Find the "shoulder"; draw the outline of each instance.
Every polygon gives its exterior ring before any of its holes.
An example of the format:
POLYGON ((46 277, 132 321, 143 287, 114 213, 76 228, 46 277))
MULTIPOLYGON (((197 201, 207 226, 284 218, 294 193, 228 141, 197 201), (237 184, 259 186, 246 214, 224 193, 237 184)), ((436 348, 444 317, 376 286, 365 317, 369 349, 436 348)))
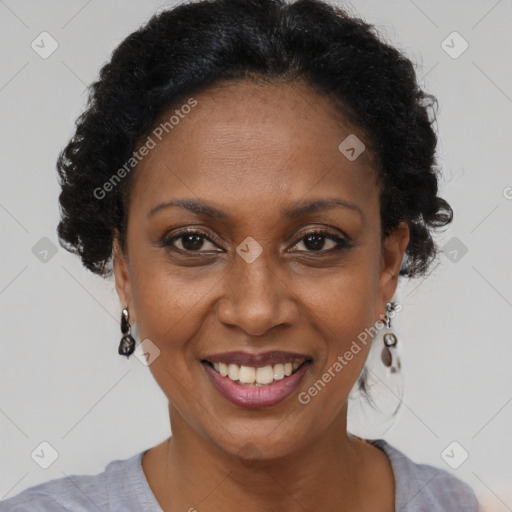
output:
POLYGON ((27 512, 36 508, 38 512, 59 512, 92 510, 95 504, 100 510, 104 510, 107 497, 104 472, 97 475, 73 475, 56 479, 36 485, 26 489, 14 496, 0 502, 0 512, 27 512))
POLYGON ((106 485, 106 472, 95 475, 72 475, 45 482, 26 489, 13 497, 0 502, 0 512, 27 512, 34 510, 41 512, 65 512, 69 511, 78 512, 93 510, 107 510, 108 496, 106 485))
POLYGON ((0 501, 0 512, 30 512, 34 510, 41 512, 71 512, 100 511, 107 512, 111 510, 113 496, 116 494, 118 488, 124 485, 122 477, 126 475, 140 458, 140 453, 127 459, 110 461, 103 472, 93 475, 75 474, 51 480, 28 488, 13 497, 0 501))
POLYGON ((416 463, 399 450, 382 439, 367 440, 384 451, 390 459, 394 474, 396 490, 396 509, 405 512, 440 512, 456 510, 460 512, 479 512, 479 503, 473 490, 469 485, 446 470, 429 464, 416 463))

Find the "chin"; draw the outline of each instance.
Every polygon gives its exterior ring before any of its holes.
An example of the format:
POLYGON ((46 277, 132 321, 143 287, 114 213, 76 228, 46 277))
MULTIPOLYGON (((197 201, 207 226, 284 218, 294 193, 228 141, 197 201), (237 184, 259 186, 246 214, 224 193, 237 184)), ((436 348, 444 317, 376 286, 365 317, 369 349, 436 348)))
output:
POLYGON ((321 433, 316 431, 308 434, 303 421, 297 422, 285 417, 276 418, 258 419, 249 421, 235 420, 231 424, 228 420, 225 430, 209 433, 208 437, 220 449, 231 456, 239 458, 243 462, 269 461, 282 458, 301 452, 312 439, 321 433))

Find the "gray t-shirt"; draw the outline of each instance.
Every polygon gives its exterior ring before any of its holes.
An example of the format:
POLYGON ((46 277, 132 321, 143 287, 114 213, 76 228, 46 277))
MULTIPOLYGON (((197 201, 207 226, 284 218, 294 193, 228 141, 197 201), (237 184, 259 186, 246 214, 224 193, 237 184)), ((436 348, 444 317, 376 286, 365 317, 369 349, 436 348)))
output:
MULTIPOLYGON (((55 479, 26 489, 15 496, 0 502, 0 512, 83 512, 87 511, 102 512, 163 512, 151 490, 141 466, 141 461, 146 449, 127 459, 111 461, 103 472, 96 475, 76 475, 55 479)), ((367 440, 384 451, 390 459, 395 479, 395 510, 402 512, 478 512, 479 506, 475 493, 468 485, 447 471, 430 465, 415 463, 400 451, 381 439, 367 440)))

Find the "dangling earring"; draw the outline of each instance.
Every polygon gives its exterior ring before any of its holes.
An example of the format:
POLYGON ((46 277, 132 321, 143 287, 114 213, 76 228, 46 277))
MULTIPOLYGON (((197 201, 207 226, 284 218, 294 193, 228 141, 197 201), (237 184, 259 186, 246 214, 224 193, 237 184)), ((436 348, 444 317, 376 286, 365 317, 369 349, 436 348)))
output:
POLYGON ((129 323, 128 305, 122 310, 121 321, 121 331, 123 335, 121 339, 118 351, 120 355, 125 355, 129 360, 129 356, 134 352, 135 346, 135 341, 131 334, 131 327, 129 323))
POLYGON ((399 357, 396 349, 398 340, 395 334, 390 330, 391 326, 390 313, 396 308, 392 302, 386 302, 386 315, 385 322, 387 331, 383 333, 383 338, 384 346, 381 353, 381 359, 384 365, 390 369, 390 373, 396 373, 400 371, 401 365, 399 357))

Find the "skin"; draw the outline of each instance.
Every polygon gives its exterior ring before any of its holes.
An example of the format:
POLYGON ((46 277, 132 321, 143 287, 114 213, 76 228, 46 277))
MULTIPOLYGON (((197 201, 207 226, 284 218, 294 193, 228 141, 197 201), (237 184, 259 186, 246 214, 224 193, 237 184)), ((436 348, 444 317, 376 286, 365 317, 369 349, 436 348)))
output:
POLYGON ((199 104, 139 163, 131 189, 126 252, 114 241, 114 267, 116 287, 123 306, 128 303, 131 323, 137 323, 141 340, 150 339, 161 352, 149 368, 168 399, 172 437, 146 452, 141 467, 163 511, 191 510, 211 511, 243 509, 247 511, 393 511, 395 486, 390 462, 383 452, 347 431, 347 398, 365 363, 371 344, 361 345, 361 351, 305 406, 298 401, 298 394, 309 389, 347 351, 360 332, 385 316, 385 303, 394 297, 401 262, 410 236, 405 221, 381 243, 379 193, 369 149, 350 162, 337 147, 351 133, 364 142, 364 135, 334 114, 329 100, 300 83, 259 84, 226 82, 194 96, 199 104), (314 359, 295 393, 274 407, 246 410, 227 401, 211 384, 199 360, 206 354, 237 350, 260 352, 274 349, 301 352, 314 359), (306 214, 287 220, 280 211, 296 200, 337 197, 353 204, 361 210, 337 207, 306 214), (163 208, 148 218, 148 212, 160 203, 179 198, 201 199, 233 216, 230 220, 213 219, 176 207, 163 208), (183 227, 197 228, 215 241, 202 238, 194 253, 183 237, 174 241, 175 250, 157 244, 183 227), (354 245, 333 253, 336 242, 327 237, 315 247, 304 237, 315 228, 325 228, 354 245), (262 247, 262 254, 250 264, 238 255, 235 248, 250 236, 262 247))

